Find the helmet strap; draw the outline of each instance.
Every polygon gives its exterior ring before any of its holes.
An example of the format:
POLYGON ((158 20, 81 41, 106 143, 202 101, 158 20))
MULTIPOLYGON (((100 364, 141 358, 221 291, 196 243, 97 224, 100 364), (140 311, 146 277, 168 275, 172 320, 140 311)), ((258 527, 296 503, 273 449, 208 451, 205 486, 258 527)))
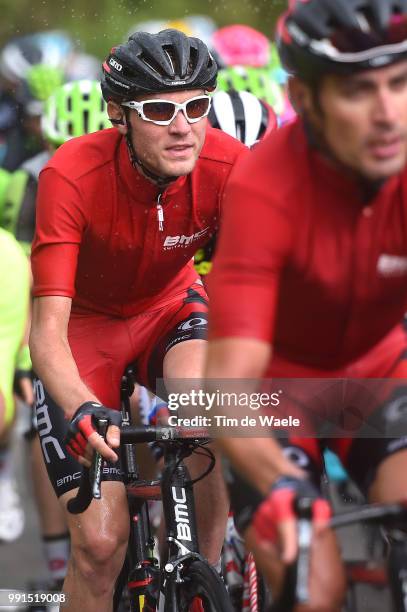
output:
POLYGON ((178 176, 163 177, 153 172, 145 166, 137 155, 132 140, 132 128, 129 117, 130 109, 125 108, 125 119, 127 129, 126 138, 127 147, 128 149, 131 162, 134 168, 140 172, 148 179, 156 184, 161 188, 166 188, 171 183, 177 180, 178 176))

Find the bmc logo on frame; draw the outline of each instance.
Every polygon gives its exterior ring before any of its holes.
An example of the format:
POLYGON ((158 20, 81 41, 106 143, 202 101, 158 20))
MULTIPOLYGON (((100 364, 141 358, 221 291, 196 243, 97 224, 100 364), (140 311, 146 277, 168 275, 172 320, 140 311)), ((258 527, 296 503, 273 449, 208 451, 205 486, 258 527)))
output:
POLYGON ((166 236, 165 240, 163 245, 165 250, 169 250, 175 248, 184 247, 188 246, 203 236, 209 231, 209 226, 198 232, 187 236, 183 235, 171 236, 166 236))
POLYGON ((186 501, 186 490, 180 486, 177 491, 177 487, 173 486, 172 489, 172 496, 175 503, 174 506, 174 514, 177 527, 177 540, 183 540, 192 541, 191 529, 189 523, 189 513, 186 501))

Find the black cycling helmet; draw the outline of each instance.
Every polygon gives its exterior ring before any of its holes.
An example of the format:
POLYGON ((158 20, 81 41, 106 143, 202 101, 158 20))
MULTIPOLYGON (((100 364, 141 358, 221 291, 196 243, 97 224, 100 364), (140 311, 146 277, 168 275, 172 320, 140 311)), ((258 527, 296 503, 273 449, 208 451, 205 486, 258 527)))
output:
POLYGON ((206 46, 200 39, 187 36, 183 32, 173 29, 168 29, 155 34, 140 32, 134 33, 125 44, 113 48, 103 65, 102 92, 106 101, 112 100, 118 103, 129 100, 137 94, 166 92, 170 91, 196 89, 212 90, 216 87, 217 65, 206 46))
POLYGON ((287 71, 309 81, 314 81, 324 74, 331 73, 347 74, 360 70, 383 67, 407 57, 407 0, 292 0, 288 11, 280 17, 277 27, 277 42, 282 63, 287 71))

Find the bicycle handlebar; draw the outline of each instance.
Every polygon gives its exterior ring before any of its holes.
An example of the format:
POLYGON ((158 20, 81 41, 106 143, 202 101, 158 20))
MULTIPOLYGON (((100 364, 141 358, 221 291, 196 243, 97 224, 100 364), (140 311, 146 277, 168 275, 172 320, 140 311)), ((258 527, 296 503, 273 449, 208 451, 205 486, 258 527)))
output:
POLYGON ((335 529, 351 525, 358 522, 376 522, 382 524, 389 520, 397 518, 407 518, 407 502, 397 502, 397 503, 365 505, 358 509, 337 515, 331 518, 329 522, 329 527, 335 529))
POLYGON ((201 440, 209 438, 207 430, 202 428, 180 427, 160 426, 156 427, 150 426, 126 426, 121 428, 121 440, 123 443, 136 444, 145 442, 164 441, 162 442, 180 440, 201 440))
MULTIPOLYGON (((167 442, 180 440, 184 442, 198 440, 208 440, 208 435, 206 430, 202 428, 176 427, 157 427, 131 426, 127 425, 121 427, 121 444, 136 444, 157 441, 167 442)), ((101 482, 103 462, 103 458, 97 451, 94 454, 91 468, 83 468, 82 474, 78 491, 76 496, 68 501, 67 506, 68 511, 73 514, 79 514, 85 511, 89 506, 93 499, 101 499, 101 482)), ((100 434, 105 438, 108 425, 107 419, 99 419, 97 429, 100 434)))

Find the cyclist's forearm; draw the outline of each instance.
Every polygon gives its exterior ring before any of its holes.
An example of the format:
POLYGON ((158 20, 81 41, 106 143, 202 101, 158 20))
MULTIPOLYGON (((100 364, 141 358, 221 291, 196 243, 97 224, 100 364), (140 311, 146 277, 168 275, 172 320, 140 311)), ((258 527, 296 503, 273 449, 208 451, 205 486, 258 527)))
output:
POLYGON ((222 438, 217 441, 218 445, 223 453, 228 457, 234 467, 253 485, 263 494, 268 494, 271 486, 276 479, 283 474, 301 478, 305 475, 301 470, 285 457, 278 441, 270 437, 262 438, 222 438))
POLYGON ((81 379, 67 341, 60 338, 45 336, 32 331, 30 339, 30 349, 34 370, 55 402, 63 409, 69 419, 80 405, 87 401, 99 401, 93 393, 86 386, 81 379))

